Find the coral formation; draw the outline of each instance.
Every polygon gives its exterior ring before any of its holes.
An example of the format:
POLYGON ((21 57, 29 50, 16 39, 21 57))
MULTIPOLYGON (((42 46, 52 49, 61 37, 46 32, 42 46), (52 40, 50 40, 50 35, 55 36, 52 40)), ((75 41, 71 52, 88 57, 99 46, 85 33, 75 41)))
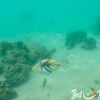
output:
POLYGON ((38 48, 34 48, 34 46, 32 50, 35 52, 33 52, 24 44, 21 41, 12 43, 5 41, 4 41, 0 43, 1 56, 0 59, 2 64, 1 64, 0 65, 1 67, 0 68, 3 70, 0 71, 2 72, 4 70, 4 76, 6 77, 8 83, 9 82, 12 86, 13 84, 13 86, 18 84, 19 83, 20 83, 26 79, 27 79, 27 77, 29 73, 30 66, 34 65, 34 62, 35 64, 37 60, 45 58, 50 58, 53 52, 53 50, 47 50, 46 47, 39 47, 38 45, 38 48), (2 65, 4 66, 3 69, 2 69, 2 65))
POLYGON ((8 84, 12 85, 10 86, 14 86, 18 85, 28 79, 29 73, 29 66, 20 64, 15 64, 17 65, 10 65, 6 66, 4 73, 4 75, 8 84))
POLYGON ((5 82, 1 81, 0 82, 0 100, 10 100, 16 97, 17 97, 17 93, 4 81, 5 82))
MULTIPOLYGON (((7 80, 8 83, 8 80, 15 85, 19 83, 20 83, 21 80, 25 80, 23 79, 24 76, 25 79, 27 77, 25 76, 24 75, 27 75, 25 74, 29 72, 25 70, 28 70, 28 66, 29 66, 35 62, 33 61, 29 61, 31 60, 29 59, 33 60, 31 57, 30 59, 31 56, 30 50, 28 49, 26 45, 23 44, 23 42, 9 43, 11 42, 4 41, 0 43, 0 48, 1 52, 0 52, 1 54, 0 59, 1 61, 0 66, 3 66, 2 71, 4 71, 4 75, 7 80), (21 78, 22 73, 23 72, 23 77, 22 76, 21 78), (18 69, 20 70, 22 71, 18 71, 18 69), (18 79, 19 77, 20 75, 20 79, 18 79)), ((34 58, 34 56, 32 57, 34 58)))
POLYGON ((38 47, 37 52, 38 57, 39 55, 39 59, 42 59, 51 58, 52 54, 56 52, 56 49, 53 49, 49 50, 45 47, 44 46, 42 47, 38 47))
POLYGON ((75 30, 77 31, 73 31, 68 34, 67 33, 66 40, 66 45, 68 49, 70 49, 74 48, 77 44, 81 44, 82 42, 86 41, 87 37, 87 33, 83 30, 75 30))
POLYGON ((83 43, 81 47, 84 49, 88 50, 92 50, 96 48, 96 40, 92 37, 89 38, 83 43))
POLYGON ((78 31, 74 31, 68 34, 67 33, 66 41, 66 45, 68 49, 71 49, 78 45, 82 48, 88 50, 92 50, 96 48, 96 42, 95 38, 91 37, 87 37, 87 32, 86 32, 83 30, 76 30, 78 31))
MULTIPOLYGON (((30 48, 21 41, 17 42, 13 42, 3 41, 0 44, 0 74, 5 80, 5 82, 4 84, 3 91, 0 86, 0 100, 6 100, 6 97, 9 97, 10 99, 10 95, 12 95, 14 93, 10 87, 11 87, 15 88, 14 87, 19 85, 23 83, 27 80, 28 80, 29 75, 32 67, 38 60, 45 58, 50 58, 54 51, 53 50, 49 50, 45 47, 38 46, 36 47, 32 47, 32 49, 30 48), (8 87, 6 87, 6 84, 10 86, 8 87), (5 89, 8 88, 8 90, 5 89), (3 93, 2 95, 1 92, 3 93)), ((1 86, 1 82, 0 85, 1 86)))

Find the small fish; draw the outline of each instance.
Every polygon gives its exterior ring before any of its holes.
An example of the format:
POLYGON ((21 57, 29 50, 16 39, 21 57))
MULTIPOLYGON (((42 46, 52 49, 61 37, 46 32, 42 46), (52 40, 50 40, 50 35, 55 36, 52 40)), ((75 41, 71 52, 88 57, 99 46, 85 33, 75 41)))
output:
POLYGON ((47 83, 47 79, 45 78, 44 77, 42 84, 42 89, 44 89, 47 83))

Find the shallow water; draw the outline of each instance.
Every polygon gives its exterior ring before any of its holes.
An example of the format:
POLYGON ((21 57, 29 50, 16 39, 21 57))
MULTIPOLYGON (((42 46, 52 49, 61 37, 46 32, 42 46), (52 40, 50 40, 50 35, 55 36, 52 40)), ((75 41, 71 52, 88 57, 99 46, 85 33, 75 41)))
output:
MULTIPOLYGON (((4 1, 0 1, 0 34, 0 40, 3 41, 24 41, 27 45, 32 45, 34 42, 47 47, 49 49, 53 48, 56 49, 56 53, 53 55, 52 59, 56 59, 57 61, 61 63, 61 67, 60 67, 55 71, 53 73, 49 74, 43 72, 37 73, 39 72, 31 72, 29 79, 26 83, 16 88, 14 88, 17 93, 18 93, 18 97, 13 99, 16 100, 67 100, 71 100, 72 95, 71 92, 73 89, 77 89, 78 91, 82 90, 86 91, 92 88, 99 90, 100 88, 100 83, 99 85, 100 77, 99 71, 100 69, 100 38, 93 35, 92 33, 91 26, 96 23, 95 22, 97 17, 100 16, 100 0, 47 0, 2 0, 4 1), (78 47, 75 48, 71 50, 70 49, 68 50, 65 45, 66 35, 68 33, 75 30, 79 30, 81 29, 87 31, 87 34, 96 38, 97 42, 97 48, 94 50, 84 50, 78 47), (42 90, 41 86, 43 85, 43 80, 46 79, 47 81, 44 88, 42 90), (97 85, 95 82, 97 79, 97 85)), ((82 96, 81 98, 77 98, 74 100, 84 100, 82 96)), ((97 98, 93 98, 93 100, 97 100, 97 98)))

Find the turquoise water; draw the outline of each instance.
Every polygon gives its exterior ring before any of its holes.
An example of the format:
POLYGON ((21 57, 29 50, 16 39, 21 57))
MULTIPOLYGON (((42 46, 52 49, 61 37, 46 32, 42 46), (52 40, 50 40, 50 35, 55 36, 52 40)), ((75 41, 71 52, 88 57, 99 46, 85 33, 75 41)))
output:
MULTIPOLYGON (((100 77, 99 72, 100 68, 100 40, 99 36, 97 37, 93 34, 91 34, 95 32, 92 29, 94 24, 95 24, 97 17, 100 16, 100 0, 3 0, 1 1, 0 2, 0 41, 1 41, 8 41, 14 45, 15 45, 15 50, 16 49, 16 45, 15 41, 24 41, 24 43, 28 45, 28 47, 30 47, 35 44, 36 47, 38 45, 34 43, 38 43, 39 45, 46 46, 47 49, 51 49, 55 50, 55 52, 52 58, 52 60, 54 60, 60 63, 62 67, 60 67, 52 73, 46 73, 42 71, 38 72, 38 71, 34 72, 30 71, 29 79, 25 83, 18 87, 13 87, 13 89, 17 92, 18 96, 12 100, 67 100, 71 100, 71 92, 73 89, 77 89, 78 91, 83 90, 87 90, 92 88, 98 90, 100 89, 100 77), (66 45, 66 34, 70 33, 71 32, 78 32, 75 30, 78 30, 79 34, 69 36, 68 39, 69 44, 69 48, 72 46, 76 46, 74 49, 68 49, 66 45), (87 32, 87 36, 84 35, 85 30, 87 32), (81 36, 81 32, 83 32, 83 36, 81 36), (15 44, 14 43, 9 41, 14 41, 15 44), (95 43, 96 45, 98 47, 95 47, 95 43), (75 41, 71 41, 71 39, 73 40, 75 41), (81 29, 82 31, 80 32, 81 29), (43 89, 40 88, 42 87, 43 89)), ((37 61, 36 61, 34 65, 30 65, 29 67, 37 67, 38 64, 40 64, 40 61, 44 61, 46 59, 42 58, 37 61)), ((11 57, 12 57, 12 51, 11 49, 10 54, 8 51, 8 55, 3 57, 5 58, 4 59, 11 57)), ((1 66, 2 57, 0 54, 0 68, 1 66)), ((78 98, 80 99, 74 99, 77 100, 86 100, 82 98, 78 98)), ((31 52, 32 50, 34 53, 35 48, 31 48, 31 52)), ((2 75, 0 75, 0 82, 2 79, 2 75)), ((19 59, 21 54, 23 54, 23 53, 24 52, 20 53, 18 60, 19 59)), ((100 24, 96 27, 100 28, 100 24)), ((2 48, 1 43, 1 42, 0 43, 0 48, 2 48)), ((19 42, 19 49, 21 44, 20 42, 19 42)), ((93 100, 97 100, 97 98, 93 98, 93 100)), ((44 52, 42 50, 40 47, 40 51, 44 52)), ((23 61, 23 55, 22 56, 22 63, 23 61)), ((99 34, 100 30, 99 28, 99 32, 96 34, 99 34)), ((31 56, 30 52, 28 55, 31 56)), ((18 53, 22 50, 19 50, 18 53)), ((8 66, 10 65, 7 62, 8 66)), ((10 59, 12 62, 12 58, 10 59)), ((7 59, 8 61, 9 63, 9 59, 7 59)), ((0 69, 0 73, 2 72, 0 69)), ((23 47, 22 49, 23 52, 23 47)), ((0 53, 1 55, 1 50, 0 53)), ((1 87, 1 82, 0 85, 1 87)), ((0 97, 1 99, 1 94, 0 97)))
POLYGON ((100 6, 99 8, 100 1, 98 0, 77 0, 57 0, 59 1, 53 0, 23 0, 25 1, 19 0, 2 0, 4 1, 0 1, 0 32, 1 34, 4 33, 4 37, 6 37, 6 35, 10 34, 10 36, 13 34, 20 34, 20 35, 24 33, 27 34, 31 32, 43 32, 41 33, 50 32, 59 32, 61 33, 66 32, 70 30, 77 29, 85 29, 94 22, 96 17, 100 15, 100 10, 99 12, 100 6))

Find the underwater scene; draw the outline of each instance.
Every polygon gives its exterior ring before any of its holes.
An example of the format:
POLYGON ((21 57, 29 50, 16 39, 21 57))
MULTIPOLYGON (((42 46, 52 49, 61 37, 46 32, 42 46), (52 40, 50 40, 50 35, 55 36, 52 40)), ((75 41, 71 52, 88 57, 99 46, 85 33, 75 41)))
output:
POLYGON ((0 3, 0 100, 100 100, 100 0, 1 0, 0 3))

